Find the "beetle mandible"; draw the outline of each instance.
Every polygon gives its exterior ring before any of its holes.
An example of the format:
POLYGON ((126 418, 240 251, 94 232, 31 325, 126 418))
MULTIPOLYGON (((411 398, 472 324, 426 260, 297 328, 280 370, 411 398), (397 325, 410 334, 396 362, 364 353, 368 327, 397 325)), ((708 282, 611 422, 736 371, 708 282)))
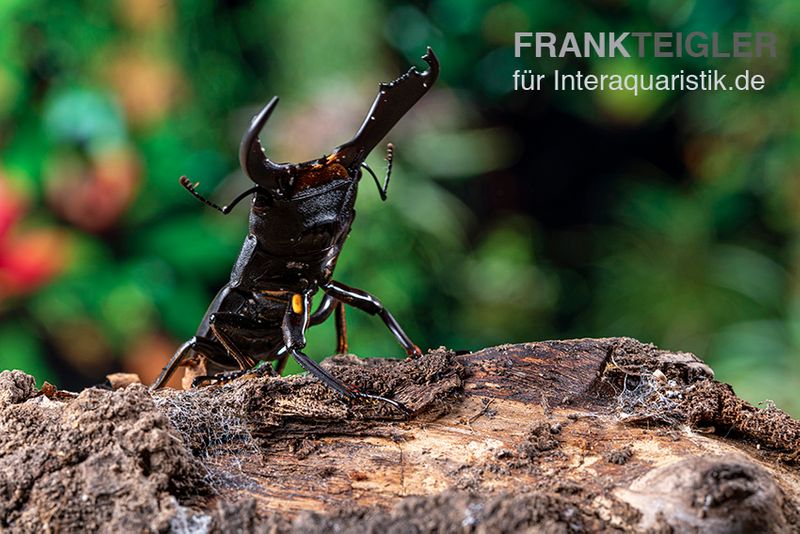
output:
POLYGON ((200 201, 226 215, 243 199, 252 195, 248 233, 228 283, 220 290, 210 305, 194 336, 178 349, 150 388, 157 389, 193 354, 205 356, 207 369, 218 373, 195 378, 193 385, 225 381, 247 373, 262 361, 276 361, 274 372, 281 373, 290 355, 307 371, 347 399, 370 399, 384 401, 406 412, 406 408, 396 401, 360 392, 342 383, 304 353, 306 328, 323 323, 335 310, 338 352, 347 351, 343 309, 346 304, 380 317, 410 357, 421 356, 420 350, 376 297, 333 280, 334 268, 355 216, 354 203, 363 168, 372 175, 381 197, 385 201, 392 167, 393 146, 389 144, 387 150, 387 171, 383 185, 365 162, 366 157, 394 126, 430 88, 439 75, 439 62, 432 48, 423 57, 429 67, 420 73, 415 67, 388 84, 382 84, 367 116, 352 140, 334 149, 331 154, 310 162, 277 164, 266 158, 258 136, 279 101, 276 96, 255 116, 240 145, 240 163, 245 174, 255 185, 221 207, 205 199, 185 176, 179 182, 200 201), (310 313, 311 299, 320 289, 325 294, 316 311, 310 313))

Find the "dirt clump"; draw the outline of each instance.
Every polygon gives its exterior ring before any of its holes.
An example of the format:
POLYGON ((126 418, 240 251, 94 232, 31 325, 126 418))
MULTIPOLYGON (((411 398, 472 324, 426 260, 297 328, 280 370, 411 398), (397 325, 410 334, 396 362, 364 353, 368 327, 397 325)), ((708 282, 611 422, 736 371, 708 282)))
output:
POLYGON ((714 380, 712 370, 692 354, 663 351, 635 341, 623 338, 611 348, 595 389, 600 395, 609 395, 616 400, 616 414, 626 424, 646 425, 654 422, 674 426, 686 424, 693 428, 705 430, 712 429, 718 434, 727 435, 735 434, 766 448, 784 452, 782 459, 789 463, 796 463, 800 458, 800 422, 770 404, 764 409, 760 409, 737 397, 731 386, 714 380))
POLYGON ((760 409, 737 397, 730 385, 712 381, 697 384, 695 388, 688 392, 683 406, 689 423, 694 427, 713 427, 716 432, 727 434, 732 432, 754 441, 761 446, 788 452, 786 460, 800 462, 800 422, 770 404, 764 409, 760 409))
POLYGON ((290 532, 339 532, 343 533, 426 532, 455 533, 527 532, 560 532, 623 531, 623 524, 635 524, 639 515, 637 511, 621 502, 617 503, 612 513, 602 517, 581 503, 557 494, 523 491, 513 493, 501 492, 486 497, 465 491, 447 490, 436 495, 405 498, 390 509, 343 509, 334 514, 302 513, 291 523, 281 525, 283 530, 290 532))
POLYGON ((18 531, 70 531, 102 529, 106 531, 163 530, 190 496, 203 493, 198 467, 178 434, 158 410, 144 387, 136 386, 114 392, 88 388, 70 402, 55 401, 37 392, 32 377, 16 372, 5 372, 0 375, 0 397, 4 401, 0 410, 0 526, 18 531))
POLYGON ((535 425, 529 430, 523 442, 518 446, 517 451, 519 458, 531 460, 543 454, 542 453, 556 449, 559 445, 559 441, 553 436, 560 432, 560 426, 551 425, 545 422, 542 422, 535 425))
POLYGON ((603 457, 610 463, 618 465, 624 465, 632 458, 634 453, 630 445, 607 452, 603 457))
POLYGON ((695 355, 687 352, 675 352, 659 349, 653 345, 630 338, 617 338, 609 348, 603 373, 604 378, 609 379, 619 387, 626 375, 640 376, 658 374, 666 381, 673 380, 681 384, 688 384, 714 378, 714 373, 712 369, 695 355))
POLYGON ((2 371, 0 374, 0 408, 4 408, 8 406, 22 402, 36 395, 37 391, 34 377, 17 370, 11 371, 2 371))

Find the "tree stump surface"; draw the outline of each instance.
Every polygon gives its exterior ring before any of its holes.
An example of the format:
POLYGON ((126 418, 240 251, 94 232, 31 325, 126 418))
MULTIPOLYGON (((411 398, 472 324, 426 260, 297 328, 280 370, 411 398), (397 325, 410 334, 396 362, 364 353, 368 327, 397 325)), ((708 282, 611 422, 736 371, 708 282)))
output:
POLYGON ((409 419, 384 403, 347 404, 311 377, 244 377, 228 384, 185 391, 163 390, 151 395, 144 386, 119 379, 120 390, 90 388, 76 395, 46 384, 38 391, 33 378, 18 371, 0 373, 0 526, 10 531, 189 531, 496 532, 648 531, 759 532, 800 531, 800 423, 771 405, 761 410, 737 398, 730 386, 714 381, 711 369, 690 353, 663 351, 626 337, 542 342, 494 347, 463 355, 439 348, 416 360, 360 359, 349 355, 330 358, 323 364, 336 376, 366 392, 396 399, 415 412, 409 419))

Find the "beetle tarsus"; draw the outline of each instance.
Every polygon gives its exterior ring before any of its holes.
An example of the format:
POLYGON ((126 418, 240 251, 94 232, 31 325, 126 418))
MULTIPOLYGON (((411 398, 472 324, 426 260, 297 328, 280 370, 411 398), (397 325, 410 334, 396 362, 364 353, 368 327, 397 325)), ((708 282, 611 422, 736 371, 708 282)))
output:
POLYGON ((191 387, 194 388, 204 385, 223 385, 249 373, 251 371, 249 370, 241 370, 225 372, 212 375, 208 375, 198 376, 193 379, 191 387))
POLYGON ((418 346, 414 344, 411 350, 407 351, 407 359, 411 360, 420 358, 424 355, 418 346))

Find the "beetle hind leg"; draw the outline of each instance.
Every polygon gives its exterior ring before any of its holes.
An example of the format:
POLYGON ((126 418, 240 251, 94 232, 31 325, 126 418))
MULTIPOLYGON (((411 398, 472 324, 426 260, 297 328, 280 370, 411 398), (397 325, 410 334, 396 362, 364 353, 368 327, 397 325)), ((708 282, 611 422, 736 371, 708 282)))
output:
POLYGON ((347 332, 346 321, 346 313, 344 303, 340 302, 337 302, 335 314, 335 326, 337 338, 337 354, 347 354, 348 352, 347 332))
POLYGON ((262 329, 266 331, 268 327, 262 323, 234 313, 226 312, 220 312, 211 315, 209 321, 210 329, 243 371, 256 366, 257 361, 242 350, 238 343, 233 339, 243 339, 247 341, 247 345, 259 344, 258 335, 262 329))
MULTIPOLYGON (((276 375, 271 365, 267 364, 258 365, 259 361, 251 356, 246 352, 262 354, 260 348, 263 347, 265 335, 272 332, 270 326, 264 322, 234 313, 228 312, 216 312, 209 317, 209 328, 229 359, 236 363, 240 369, 229 370, 213 374, 196 376, 192 383, 192 387, 208 384, 223 384, 248 374, 264 375, 265 374, 276 375)), ((280 354, 279 345, 275 344, 261 359, 270 359, 269 354, 280 354)))
POLYGON ((173 356, 159 375, 149 387, 150 391, 154 391, 162 387, 170 378, 173 374, 187 359, 191 353, 196 351, 211 356, 217 355, 224 352, 220 346, 209 339, 199 336, 194 336, 179 347, 173 356))

